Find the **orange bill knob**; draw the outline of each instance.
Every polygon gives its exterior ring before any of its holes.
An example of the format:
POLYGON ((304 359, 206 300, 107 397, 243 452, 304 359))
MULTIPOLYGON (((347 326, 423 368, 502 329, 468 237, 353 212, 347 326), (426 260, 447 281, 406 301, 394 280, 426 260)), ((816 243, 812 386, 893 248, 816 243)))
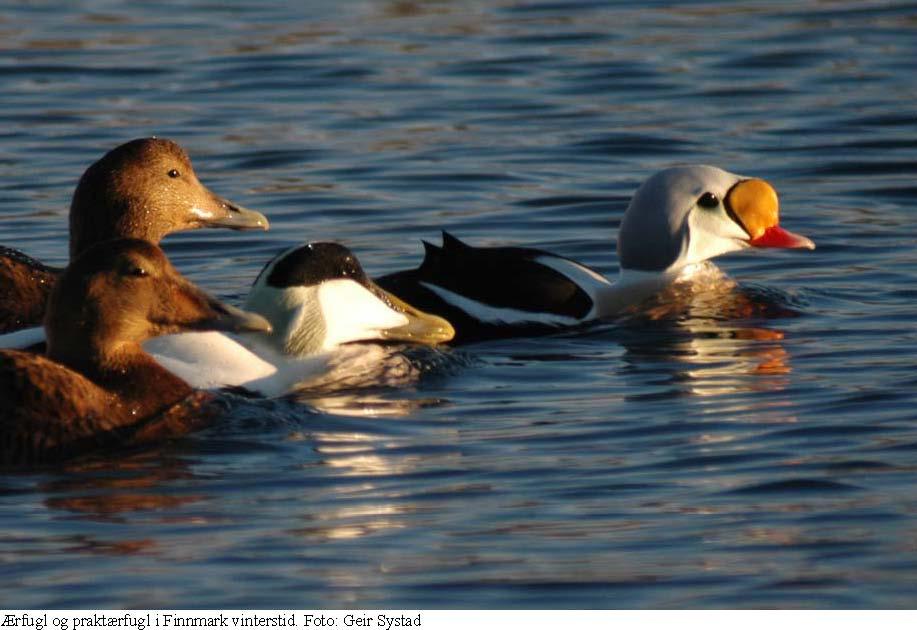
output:
POLYGON ((815 245, 810 239, 785 230, 779 226, 779 200, 775 189, 766 181, 759 179, 748 179, 739 182, 733 186, 727 194, 725 202, 727 210, 733 218, 749 235, 749 244, 754 247, 795 248, 814 249, 815 245))

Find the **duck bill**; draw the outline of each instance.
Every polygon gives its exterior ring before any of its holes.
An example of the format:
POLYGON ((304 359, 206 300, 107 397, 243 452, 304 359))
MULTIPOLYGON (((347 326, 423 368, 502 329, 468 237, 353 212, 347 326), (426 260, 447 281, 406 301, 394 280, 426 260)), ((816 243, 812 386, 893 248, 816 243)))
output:
POLYGON ((778 224, 765 229, 759 237, 751 239, 749 243, 752 247, 765 248, 806 249, 812 250, 816 248, 813 241, 806 237, 781 228, 778 224))
POLYGON ((191 285, 184 287, 184 305, 180 299, 175 300, 176 307, 196 311, 196 315, 186 327, 193 330, 204 331, 214 331, 238 333, 247 332, 261 332, 268 333, 272 332, 272 326, 265 318, 260 315, 243 310, 224 303, 191 285))
POLYGON ((373 284, 371 290, 392 308, 407 318, 408 322, 403 325, 385 329, 378 332, 383 339, 394 341, 403 341, 431 345, 445 343, 453 339, 455 335, 455 331, 451 324, 444 318, 424 312, 406 303, 396 296, 373 284))
POLYGON ((237 205, 214 194, 212 201, 207 208, 192 207, 192 212, 204 227, 210 227, 225 228, 235 230, 261 230, 265 231, 269 229, 269 221, 262 213, 237 205))
POLYGON ((788 231, 779 226, 779 201, 776 191, 768 182, 760 179, 741 180, 731 188, 726 197, 726 208, 730 215, 749 235, 748 244, 753 247, 764 248, 815 249, 815 245, 810 239, 788 231))
POLYGON ((150 313, 150 320, 157 325, 155 334, 171 334, 188 331, 215 331, 239 333, 244 332, 261 332, 270 333, 272 329, 271 324, 260 315, 242 310, 223 303, 183 278, 178 277, 169 282, 163 282, 161 298, 150 313))
POLYGON ((259 332, 268 333, 272 332, 272 326, 264 317, 220 302, 211 297, 211 305, 214 315, 198 324, 202 329, 236 333, 247 332, 259 332))

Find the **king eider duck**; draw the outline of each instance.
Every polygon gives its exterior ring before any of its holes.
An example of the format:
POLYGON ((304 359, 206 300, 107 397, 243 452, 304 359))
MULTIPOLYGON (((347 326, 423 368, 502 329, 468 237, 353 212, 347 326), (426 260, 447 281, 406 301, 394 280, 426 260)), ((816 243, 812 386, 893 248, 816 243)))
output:
POLYGON ((219 303, 178 274, 158 247, 142 240, 123 239, 95 244, 74 260, 60 276, 50 298, 45 321, 47 336, 47 356, 11 350, 0 351, 0 467, 59 462, 101 449, 127 447, 180 435, 203 424, 211 412, 212 395, 195 392, 186 382, 166 370, 143 351, 141 344, 151 336, 191 330, 270 331, 266 319, 219 303))
MULTIPOLYGON (((165 236, 173 232, 208 227, 266 230, 269 222, 262 214, 239 206, 213 193, 198 180, 187 153, 173 140, 146 138, 131 141, 114 148, 87 169, 82 176, 73 195, 70 208, 70 257, 75 257, 96 243, 115 238, 138 238, 157 244, 165 236)), ((0 246, 0 334, 41 324, 51 287, 60 270, 44 265, 16 250, 0 246)))
POLYGON ((228 386, 239 386, 266 396, 276 396, 289 392, 297 385, 326 373, 335 362, 335 353, 346 343, 372 341, 390 342, 394 341, 433 345, 450 341, 455 332, 447 320, 421 311, 381 289, 367 277, 356 257, 345 247, 336 243, 318 242, 294 247, 279 254, 264 267, 249 292, 244 308, 264 316, 272 324, 272 332, 241 335, 214 333, 190 333, 158 337, 147 342, 145 347, 157 361, 196 387, 210 389, 228 386))
POLYGON ((635 192, 621 223, 617 245, 620 268, 618 280, 613 284, 593 269, 569 259, 540 250, 517 247, 472 247, 444 232, 442 248, 424 242, 426 256, 418 269, 396 272, 376 280, 381 287, 424 310, 447 318, 456 329, 455 343, 548 332, 613 316, 647 299, 709 259, 725 253, 750 248, 815 248, 812 240, 780 228, 778 198, 775 189, 764 180, 743 177, 715 167, 694 165, 671 168, 654 174, 635 192))

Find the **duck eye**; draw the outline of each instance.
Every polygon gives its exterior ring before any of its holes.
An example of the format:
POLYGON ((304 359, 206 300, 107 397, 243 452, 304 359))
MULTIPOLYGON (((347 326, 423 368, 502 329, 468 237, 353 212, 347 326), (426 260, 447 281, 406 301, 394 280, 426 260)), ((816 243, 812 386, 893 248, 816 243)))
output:
POLYGON ((713 193, 708 191, 702 194, 696 203, 701 207, 710 209, 718 207, 719 203, 718 197, 713 193))
POLYGON ((180 174, 178 170, 173 168, 174 169, 169 170, 167 174, 171 178, 176 178, 180 176, 180 174))

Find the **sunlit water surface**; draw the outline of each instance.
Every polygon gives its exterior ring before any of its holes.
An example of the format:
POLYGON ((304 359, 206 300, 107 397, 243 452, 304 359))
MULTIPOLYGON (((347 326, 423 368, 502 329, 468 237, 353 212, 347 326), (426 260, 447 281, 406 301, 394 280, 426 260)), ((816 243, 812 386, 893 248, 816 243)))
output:
POLYGON ((659 308, 587 331, 402 356, 415 378, 311 392, 310 403, 228 398, 233 411, 214 428, 151 451, 95 459, 68 468, 0 477, 0 604, 7 607, 770 607, 912 607, 917 605, 917 330, 915 224, 917 178, 917 5, 908 2, 646 3, 638 10, 607 2, 136 2, 32 2, 0 7, 0 240, 56 265, 66 262, 66 206, 80 172, 106 150, 130 138, 154 134, 174 138, 189 148, 201 179, 217 192, 270 215, 269 234, 202 231, 169 237, 163 245, 183 273, 235 303, 271 254, 305 240, 335 239, 352 247, 372 275, 412 266, 443 227, 476 244, 522 244, 550 249, 616 275, 615 232, 631 192, 649 174, 671 164, 698 161, 769 179, 781 193, 784 225, 817 241, 815 252, 745 252, 717 262, 741 288, 689 294, 677 314, 659 308))

